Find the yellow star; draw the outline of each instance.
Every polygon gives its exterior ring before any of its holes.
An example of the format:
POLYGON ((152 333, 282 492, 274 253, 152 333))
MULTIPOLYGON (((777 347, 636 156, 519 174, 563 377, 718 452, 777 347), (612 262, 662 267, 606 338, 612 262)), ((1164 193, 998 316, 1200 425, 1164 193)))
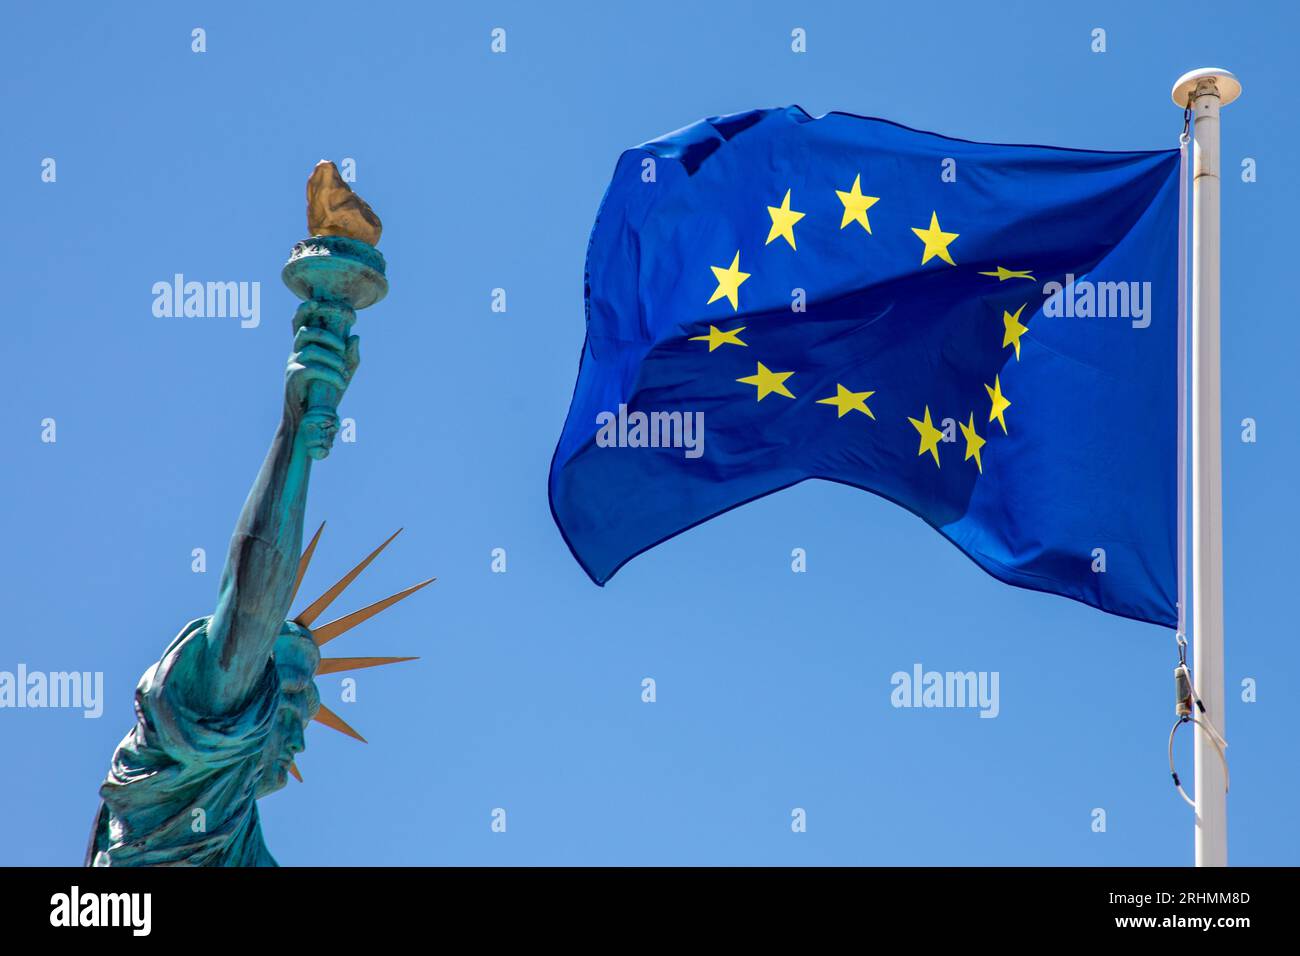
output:
POLYGON ((981 275, 997 277, 1000 282, 1012 278, 1022 278, 1034 280, 1034 278, 1029 270, 1018 271, 1007 269, 999 265, 995 271, 985 271, 978 273, 981 275))
POLYGON ((866 211, 879 201, 879 197, 865 196, 860 191, 860 173, 855 179, 850 191, 846 192, 838 190, 836 192, 844 207, 841 225, 841 230, 851 222, 857 221, 870 235, 871 229, 866 211))
POLYGON ((924 242, 925 246, 923 254, 922 266, 932 258, 937 256, 951 265, 955 265, 947 247, 960 234, 943 232, 939 226, 936 214, 933 210, 929 229, 912 228, 913 232, 924 242))
POLYGON ((709 345, 709 353, 724 344, 732 344, 740 346, 747 346, 737 335, 747 327, 738 327, 731 330, 723 331, 710 324, 710 332, 706 335, 691 337, 688 341, 707 341, 709 345))
POLYGON ((755 385, 757 389, 757 396, 756 400, 761 402, 768 394, 775 392, 791 399, 796 397, 785 387, 784 383, 794 372, 773 372, 768 369, 760 362, 757 366, 757 371, 755 375, 736 379, 741 383, 755 385))
POLYGON ((721 298, 726 297, 732 305, 734 310, 738 310, 738 287, 751 276, 739 270, 739 252, 737 251, 732 263, 728 268, 710 266, 719 284, 708 301, 709 305, 721 298))
POLYGON ((995 376, 995 385, 992 387, 985 385, 986 390, 992 402, 992 406, 989 416, 988 422, 998 420, 1005 434, 1007 434, 1007 428, 1004 417, 1004 411, 1012 405, 1003 395, 1000 388, 1000 376, 995 376))
POLYGON ((837 383, 837 396, 817 400, 817 403, 837 406, 838 412, 837 418, 843 418, 849 411, 858 410, 874 420, 875 416, 866 405, 865 400, 876 393, 874 391, 854 392, 837 383))
POLYGON ((966 442, 966 447, 964 460, 975 459, 979 470, 982 475, 982 464, 979 450, 986 444, 986 440, 975 432, 973 411, 967 424, 958 423, 966 442))
POLYGON ((1027 327, 1019 322, 1019 318, 1026 304, 1019 308, 1014 315, 1005 311, 1003 316, 1004 328, 1004 338, 1002 346, 1014 345, 1015 354, 1018 361, 1020 357, 1020 337, 1027 331, 1027 327))
POLYGON ((791 192, 788 188, 780 207, 767 207, 772 223, 765 245, 769 244, 779 237, 785 238, 792 249, 796 248, 793 226, 806 215, 802 212, 795 211, 790 208, 791 192))
POLYGON ((910 421, 919 433, 921 438, 918 457, 928 451, 932 454, 937 467, 941 467, 937 445, 943 436, 943 432, 933 426, 928 404, 925 408, 923 422, 909 417, 910 421))

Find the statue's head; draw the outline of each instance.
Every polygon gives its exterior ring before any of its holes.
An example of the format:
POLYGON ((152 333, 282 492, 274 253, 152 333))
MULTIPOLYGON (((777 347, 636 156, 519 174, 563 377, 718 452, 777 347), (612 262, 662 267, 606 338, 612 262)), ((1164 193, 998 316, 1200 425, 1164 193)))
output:
MULTIPOLYGON (((313 719, 364 743, 364 738, 335 713, 322 704, 315 682, 318 676, 417 659, 413 657, 376 657, 322 658, 319 648, 341 634, 430 583, 430 579, 366 607, 329 622, 317 625, 315 620, 395 537, 396 533, 294 618, 284 622, 273 649, 273 660, 279 680, 278 708, 265 744, 259 769, 258 798, 285 787, 289 774, 302 781, 295 763, 297 755, 305 749, 305 728, 313 719)), ((300 560, 294 592, 302 581, 323 528, 322 523, 300 560)))
POLYGON ((297 755, 305 749, 305 728, 320 712, 320 697, 313 679, 320 662, 319 649, 308 629, 294 621, 285 621, 276 641, 273 656, 275 668, 279 679, 279 704, 263 751, 257 795, 261 797, 284 787, 297 755))

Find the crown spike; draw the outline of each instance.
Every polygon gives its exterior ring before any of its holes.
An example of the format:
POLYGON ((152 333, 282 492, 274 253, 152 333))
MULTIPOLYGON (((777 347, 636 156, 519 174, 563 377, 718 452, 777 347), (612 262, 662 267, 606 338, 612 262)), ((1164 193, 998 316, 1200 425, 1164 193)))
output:
POLYGON ((419 657, 344 657, 340 658, 322 658, 316 672, 316 676, 355 670, 407 661, 417 660, 419 657))
POLYGON ((289 770, 290 773, 298 782, 303 783, 303 777, 296 766, 296 762, 290 763, 289 770))
POLYGON ((294 621, 304 627, 309 627, 316 619, 353 581, 403 529, 399 529, 340 580, 297 616, 294 621))
POLYGON ((308 546, 301 556, 293 588, 289 601, 290 605, 295 598, 307 570, 326 522, 322 521, 320 526, 312 538, 308 546))
POLYGON ((321 646, 413 593, 434 582, 436 578, 429 579, 352 613, 323 625, 311 632, 317 645, 321 646))
POLYGON ((368 742, 364 738, 341 718, 322 704, 313 720, 364 743, 368 742))

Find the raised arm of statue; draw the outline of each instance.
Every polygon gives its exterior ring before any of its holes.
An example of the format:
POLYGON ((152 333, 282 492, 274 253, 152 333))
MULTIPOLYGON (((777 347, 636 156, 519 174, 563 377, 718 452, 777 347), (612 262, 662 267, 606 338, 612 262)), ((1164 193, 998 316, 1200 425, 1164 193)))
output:
MULTIPOLYGON (((283 787, 305 745, 304 730, 312 719, 362 740, 348 724, 321 703, 314 679, 322 663, 319 646, 430 582, 426 582, 334 621, 315 626, 314 619, 379 550, 293 620, 286 620, 299 576, 304 512, 312 461, 326 457, 338 426, 337 407, 358 366, 358 339, 350 333, 357 311, 379 301, 387 291, 384 257, 369 243, 378 240, 381 222, 342 180, 332 163, 321 162, 308 183, 308 222, 311 238, 297 242, 281 274, 286 286, 303 301, 294 318, 294 343, 286 371, 282 419, 237 521, 213 614, 189 621, 141 678, 135 693, 136 722, 114 752, 88 848, 87 862, 97 866, 174 865, 275 865, 262 837, 255 800, 283 787)), ((412 658, 339 658, 329 661, 329 673, 412 658)))
POLYGON ((221 578, 218 600, 207 630, 207 653, 200 672, 202 691, 217 713, 225 713, 240 706, 262 676, 289 608, 302 541, 304 513, 312 459, 311 445, 324 435, 327 442, 337 427, 336 414, 321 427, 304 428, 310 382, 324 382, 342 395, 359 363, 357 336, 345 339, 326 329, 304 324, 310 309, 305 305, 299 312, 293 350, 286 369, 283 417, 239 517, 221 578))
POLYGON ((373 248, 383 227, 367 203, 354 193, 331 162, 319 162, 307 184, 307 224, 312 237, 341 236, 342 248, 320 239, 300 243, 286 271, 286 281, 304 300, 294 319, 295 341, 286 372, 283 417, 266 458, 240 514, 221 579, 217 604, 206 631, 206 647, 193 690, 195 709, 217 715, 240 708, 263 675, 292 600, 312 460, 325 457, 338 427, 337 406, 358 365, 358 338, 349 334, 355 311, 382 295, 372 270, 354 265, 349 256, 357 247, 346 243, 364 243, 360 255, 379 260, 382 285, 382 259, 373 248))

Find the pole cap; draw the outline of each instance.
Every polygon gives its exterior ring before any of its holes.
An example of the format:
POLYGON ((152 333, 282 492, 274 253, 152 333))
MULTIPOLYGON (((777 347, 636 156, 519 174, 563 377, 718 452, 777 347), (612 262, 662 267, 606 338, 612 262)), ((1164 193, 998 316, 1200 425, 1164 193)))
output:
POLYGON ((1180 108, 1187 108, 1189 96, 1194 92, 1199 81, 1208 77, 1215 78, 1221 106, 1226 106, 1238 98, 1242 90, 1242 85, 1232 72, 1223 69, 1210 67, 1190 71, 1182 75, 1176 82, 1171 93, 1173 101, 1180 108))

